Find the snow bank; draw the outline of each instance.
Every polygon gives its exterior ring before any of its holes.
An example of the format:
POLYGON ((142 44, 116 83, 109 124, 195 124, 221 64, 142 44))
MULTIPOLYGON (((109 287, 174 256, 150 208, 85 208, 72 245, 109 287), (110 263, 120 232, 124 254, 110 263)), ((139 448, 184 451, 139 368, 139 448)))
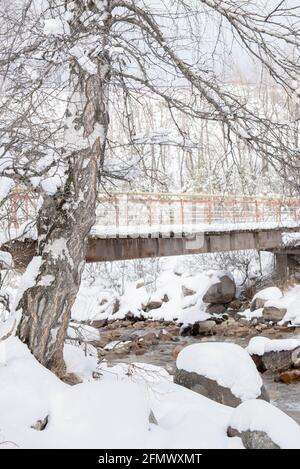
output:
MULTIPOLYGON (((112 385, 110 382, 102 382, 84 383, 74 387, 66 385, 60 381, 50 372, 41 366, 32 356, 26 347, 16 337, 6 340, 5 364, 0 365, 0 413, 1 417, 0 428, 1 432, 0 439, 11 441, 19 447, 24 448, 92 448, 144 446, 149 438, 149 405, 140 387, 136 384, 128 381, 112 385), (50 417, 46 430, 40 433, 30 427, 38 420, 43 420, 46 416, 50 417)), ((89 358, 85 363, 78 349, 68 346, 65 355, 67 362, 68 368, 77 373, 87 376, 94 366, 89 358)))
POLYGON ((243 401, 249 399, 255 399, 261 394, 261 390, 263 383, 254 363, 250 357, 244 349, 236 344, 208 342, 207 343, 195 344, 189 346, 183 349, 178 355, 176 364, 178 369, 182 369, 189 372, 193 372, 210 379, 216 381, 219 385, 230 389, 232 394, 243 401))
POLYGON ((211 316, 205 312, 206 306, 201 299, 212 284, 218 283, 220 278, 225 274, 231 275, 222 271, 209 271, 192 276, 179 276, 173 273, 166 272, 159 277, 156 283, 157 287, 154 293, 150 294, 144 286, 137 288, 137 282, 127 284, 124 295, 118 298, 119 302, 118 311, 114 313, 114 306, 117 299, 115 294, 101 290, 101 287, 96 285, 90 286, 82 284, 75 303, 72 310, 72 319, 79 321, 110 319, 108 320, 124 319, 128 313, 138 318, 142 316, 146 319, 152 320, 175 321, 184 324, 193 324, 194 322, 208 319, 211 316), (161 302, 161 306, 146 312, 147 306, 152 302, 161 302), (192 294, 188 296, 184 296, 183 291, 184 288, 190 290, 192 294))
POLYGON ((194 392, 173 383, 171 377, 163 368, 141 363, 130 365, 121 364, 110 368, 104 364, 101 368, 104 378, 116 381, 122 379, 128 379, 128 374, 131 380, 146 386, 150 406, 158 422, 153 442, 156 448, 164 448, 175 449, 179 448, 188 449, 197 448, 214 449, 223 448, 227 449, 244 448, 239 438, 228 438, 226 434, 227 425, 232 413, 232 408, 224 406, 194 392))
MULTIPOLYGON (((29 448, 169 448, 231 448, 242 447, 239 438, 229 439, 225 433, 233 410, 219 404, 173 383, 167 372, 161 368, 143 364, 131 365, 120 365, 110 368, 104 363, 99 371, 102 376, 99 381, 86 382, 76 386, 69 386, 63 383, 36 361, 25 346, 16 338, 10 338, 5 343, 5 363, 0 364, 0 441, 11 441, 10 447, 29 448), (48 423, 44 431, 38 431, 31 428, 38 420, 43 420, 48 416, 48 423), (150 409, 158 420, 158 425, 149 424, 150 409)), ((79 350, 69 346, 64 350, 69 371, 80 372, 89 380, 95 362, 85 358, 79 350)))
POLYGON ((229 426, 241 432, 249 431, 259 431, 267 433, 271 440, 282 449, 300 449, 300 426, 292 419, 277 408, 262 400, 250 400, 243 403, 235 409, 230 420, 229 426))
POLYGON ((259 336, 260 337, 253 337, 250 341, 247 348, 246 347, 247 352, 251 355, 255 355, 262 356, 266 353, 271 352, 290 351, 295 349, 300 346, 300 341, 296 339, 276 339, 272 340, 268 338, 259 336))
POLYGON ((92 381, 93 372, 97 369, 97 362, 96 358, 85 354, 83 350, 78 347, 66 344, 64 348, 64 358, 68 373, 74 373, 78 375, 83 381, 92 381))

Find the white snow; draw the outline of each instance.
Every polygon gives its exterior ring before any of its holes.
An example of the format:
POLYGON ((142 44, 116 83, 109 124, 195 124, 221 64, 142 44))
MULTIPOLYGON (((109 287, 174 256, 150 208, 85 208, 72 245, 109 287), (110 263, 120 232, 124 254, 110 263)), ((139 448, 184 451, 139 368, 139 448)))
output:
POLYGON ((124 295, 119 298, 120 304, 117 312, 113 314, 113 308, 117 297, 111 292, 106 292, 102 290, 97 285, 89 286, 82 284, 75 303, 72 309, 72 318, 78 321, 82 321, 100 319, 123 319, 129 312, 137 317, 143 317, 147 319, 154 320, 176 321, 183 324, 192 324, 197 321, 205 320, 211 317, 205 311, 207 305, 201 300, 210 286, 218 282, 220 277, 225 274, 223 271, 208 271, 192 276, 179 276, 171 272, 166 272, 160 275, 156 282, 156 291, 152 294, 147 291, 146 287, 137 288, 136 282, 128 282, 126 286, 124 295), (144 311, 145 307, 152 301, 161 301, 162 305, 158 308, 147 312, 144 311), (196 293, 185 297, 183 294, 183 286, 196 293))
POLYGON ((92 75, 97 73, 97 67, 90 59, 87 55, 84 48, 77 44, 76 45, 72 47, 69 51, 70 55, 74 57, 83 70, 85 70, 88 74, 92 75))
POLYGON ((269 287, 258 292, 253 298, 254 301, 257 298, 268 301, 269 300, 275 301, 281 299, 282 297, 282 293, 280 289, 276 287, 269 287))
POLYGON ((246 310, 242 312, 237 313, 242 317, 249 321, 250 321, 255 318, 259 318, 263 317, 263 308, 259 308, 259 309, 252 311, 249 309, 246 310))
POLYGON ((104 363, 99 371, 102 376, 99 381, 91 381, 91 373, 95 363, 90 358, 86 359, 80 351, 70 346, 65 349, 68 370, 79 374, 85 383, 70 387, 58 380, 55 376, 36 361, 25 346, 16 337, 6 340, 6 357, 5 364, 0 364, 0 412, 1 418, 0 441, 11 441, 10 447, 27 448, 150 448, 231 448, 242 447, 238 438, 231 439, 226 436, 226 431, 232 410, 184 388, 173 384, 167 372, 157 367, 142 364, 134 365, 120 365, 110 368, 104 363), (48 415, 49 420, 45 431, 36 431, 30 427, 38 420, 43 420, 48 415), (159 425, 149 424, 150 408, 154 413, 159 425))
POLYGON ((267 433, 273 442, 278 445, 281 449, 300 449, 300 426, 292 419, 277 408, 265 401, 261 400, 248 400, 235 409, 232 414, 229 425, 240 432, 244 432, 248 430, 253 431, 259 431, 267 433))
POLYGON ((91 236, 97 238, 118 237, 148 237, 150 234, 152 238, 157 238, 161 235, 168 237, 170 233, 174 233, 174 237, 182 237, 183 233, 199 235, 200 238, 203 233, 240 231, 269 230, 280 228, 299 228, 298 222, 290 221, 280 222, 258 222, 236 223, 229 223, 225 220, 221 223, 214 223, 210 224, 206 223, 188 224, 166 224, 148 225, 141 223, 128 226, 126 225, 122 226, 99 224, 95 224, 91 231, 91 236))
POLYGON ((0 177, 0 202, 6 197, 7 197, 12 188, 16 185, 15 184, 13 180, 6 177, 0 177))
POLYGON ((176 364, 177 368, 196 373, 212 380, 215 380, 219 385, 230 389, 235 396, 243 401, 249 399, 255 399, 261 394, 262 380, 253 361, 243 348, 235 344, 228 343, 206 342, 208 343, 193 344, 186 347, 179 353, 176 364))
POLYGON ((26 290, 34 286, 36 282, 36 279, 38 275, 43 261, 41 256, 35 256, 28 265, 26 270, 22 276, 20 281, 18 290, 15 299, 14 303, 13 312, 17 307, 19 302, 26 290))
POLYGON ((0 271, 2 267, 4 269, 9 269, 13 267, 13 261, 12 257, 10 253, 4 251, 0 251, 0 271))
POLYGON ((295 285, 286 290, 280 297, 278 292, 277 299, 274 298, 275 295, 269 295, 269 299, 266 301, 265 306, 270 306, 278 308, 285 308, 287 311, 282 321, 279 322, 279 324, 283 324, 290 321, 292 325, 300 325, 300 285, 295 285))
POLYGON ((97 359, 89 355, 85 355, 84 351, 81 348, 66 344, 64 348, 64 358, 67 368, 67 373, 75 373, 84 381, 91 381, 93 373, 97 368, 97 359))
POLYGON ((250 341, 246 349, 249 354, 254 355, 262 356, 266 353, 271 352, 290 351, 295 349, 300 346, 300 341, 296 339, 271 339, 261 336, 253 337, 250 341))
POLYGON ((49 253, 54 260, 60 260, 67 259, 70 265, 73 266, 73 260, 70 255, 67 243, 67 240, 64 238, 59 238, 50 243, 45 247, 44 251, 49 253))
POLYGON ((69 34, 69 28, 68 23, 64 20, 63 15, 62 17, 50 18, 45 20, 44 25, 43 33, 47 36, 49 35, 58 36, 69 34))
POLYGON ((47 287, 51 285, 55 280, 55 277, 52 275, 44 275, 39 281, 37 285, 38 286, 42 286, 47 287))

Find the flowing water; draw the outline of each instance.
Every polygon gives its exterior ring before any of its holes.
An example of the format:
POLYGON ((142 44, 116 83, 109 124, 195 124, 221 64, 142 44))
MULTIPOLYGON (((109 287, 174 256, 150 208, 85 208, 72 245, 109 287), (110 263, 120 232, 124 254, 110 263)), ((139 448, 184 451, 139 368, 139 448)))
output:
MULTIPOLYGON (((145 353, 141 356, 131 353, 121 359, 116 358, 108 361, 113 364, 121 361, 126 363, 130 363, 134 362, 151 364, 165 368, 170 374, 174 373, 176 359, 173 353, 175 345, 188 345, 205 341, 228 342, 232 342, 244 347, 249 343, 249 338, 243 338, 216 336, 203 338, 197 337, 179 337, 174 337, 172 341, 160 342, 147 348, 145 353)), ((288 385, 274 381, 274 375, 268 375, 267 373, 261 376, 269 393, 272 404, 276 406, 296 420, 300 425, 300 382, 288 385)), ((157 332, 157 330, 147 326, 146 332, 157 332)), ((295 335, 288 334, 287 338, 300 338, 299 334, 295 335)), ((145 334, 145 330, 134 330, 135 334, 145 334)))

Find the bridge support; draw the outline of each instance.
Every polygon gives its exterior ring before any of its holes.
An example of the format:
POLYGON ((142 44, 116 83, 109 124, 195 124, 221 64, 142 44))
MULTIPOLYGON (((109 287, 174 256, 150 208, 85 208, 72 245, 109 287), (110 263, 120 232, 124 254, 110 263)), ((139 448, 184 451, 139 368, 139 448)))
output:
POLYGON ((287 278, 289 273, 289 269, 288 254, 284 252, 279 252, 281 253, 275 253, 275 264, 276 274, 278 278, 279 278, 281 282, 285 282, 287 278))

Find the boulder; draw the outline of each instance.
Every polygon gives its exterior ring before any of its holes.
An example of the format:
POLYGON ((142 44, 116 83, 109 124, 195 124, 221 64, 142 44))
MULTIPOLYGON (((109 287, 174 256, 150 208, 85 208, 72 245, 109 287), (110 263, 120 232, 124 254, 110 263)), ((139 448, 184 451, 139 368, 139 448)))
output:
POLYGON ((104 320, 95 320, 90 323, 91 327, 93 327, 97 329, 103 328, 104 327, 108 324, 108 320, 106 319, 102 319, 104 320))
POLYGON ((199 321, 194 323, 191 327, 191 329, 189 335, 193 336, 204 335, 212 335, 214 329, 217 323, 213 320, 206 320, 204 321, 199 321))
MULTIPOLYGON (((239 406, 242 402, 242 400, 234 395, 229 388, 220 385, 214 380, 205 377, 193 372, 187 372, 186 370, 182 370, 176 369, 174 379, 174 383, 178 384, 187 388, 212 400, 230 407, 235 407, 239 406)), ((260 396, 257 398, 269 401, 269 397, 267 392, 264 386, 262 386, 260 396)))
POLYGON ((263 317, 265 321, 267 321, 278 322, 282 320, 286 314, 287 310, 286 308, 281 308, 273 306, 265 306, 263 309, 263 317))
POLYGON ((227 433, 229 437, 238 437, 242 439, 243 444, 246 449, 300 449, 300 427, 292 418, 285 414, 280 410, 269 403, 262 400, 249 400, 244 402, 232 412, 227 429, 227 433))
POLYGON ((277 449, 281 448, 273 442, 266 432, 249 430, 241 432, 233 428, 229 427, 226 434, 230 437, 238 437, 242 439, 243 444, 246 449, 253 449, 257 450, 270 449, 272 450, 277 449))
POLYGON ((273 300, 278 300, 282 297, 282 293, 280 289, 276 287, 270 287, 262 290, 257 293, 253 298, 250 307, 251 312, 264 307, 266 302, 270 300, 275 301, 273 300))
POLYGON ((240 399, 233 395, 229 388, 224 387, 219 385, 216 381, 205 377, 193 372, 189 372, 184 370, 176 369, 174 380, 174 383, 178 384, 189 389, 210 399, 222 404, 233 407, 237 407, 241 403, 240 399))
POLYGON ((143 306, 143 310, 146 312, 150 312, 149 311, 158 309, 162 306, 163 302, 162 300, 150 300, 148 304, 143 306))
POLYGON ((300 370, 296 369, 294 370, 286 371, 281 373, 279 377, 279 380, 285 384, 292 384, 300 381, 300 370))
POLYGON ((238 311, 239 311, 242 306, 242 302, 238 299, 234 299, 233 302, 232 300, 228 306, 231 310, 238 311))
POLYGON ((227 304, 231 302, 235 297, 236 291, 236 287, 234 282, 230 276, 225 274, 220 277, 218 282, 210 286, 206 293, 204 294, 203 298, 203 302, 207 303, 218 304, 227 304))
POLYGON ((279 372, 283 371, 288 370, 293 366, 293 355, 296 351, 300 356, 300 348, 295 351, 290 351, 268 352, 261 356, 255 354, 251 356, 253 360, 256 365, 259 372, 263 373, 267 371, 274 372, 279 372))
POLYGON ((206 342, 207 343, 194 344, 184 348, 179 354, 177 358, 174 382, 217 402, 229 406, 236 407, 242 403, 245 399, 254 398, 269 400, 261 379, 251 359, 245 350, 235 344, 206 342))
POLYGON ((216 321, 214 320, 207 320, 203 321, 199 321, 192 324, 183 325, 180 330, 180 335, 183 336, 191 336, 208 335, 213 335, 213 332, 216 325, 216 321))
POLYGON ((211 304, 206 308, 206 312, 209 314, 223 314, 225 313, 227 308, 222 304, 211 304))
POLYGON ((292 368, 299 363, 300 353, 300 342, 295 339, 273 340, 263 337, 255 337, 250 340, 247 350, 256 365, 259 372, 263 373, 267 371, 274 372, 280 372, 288 370, 292 368))

